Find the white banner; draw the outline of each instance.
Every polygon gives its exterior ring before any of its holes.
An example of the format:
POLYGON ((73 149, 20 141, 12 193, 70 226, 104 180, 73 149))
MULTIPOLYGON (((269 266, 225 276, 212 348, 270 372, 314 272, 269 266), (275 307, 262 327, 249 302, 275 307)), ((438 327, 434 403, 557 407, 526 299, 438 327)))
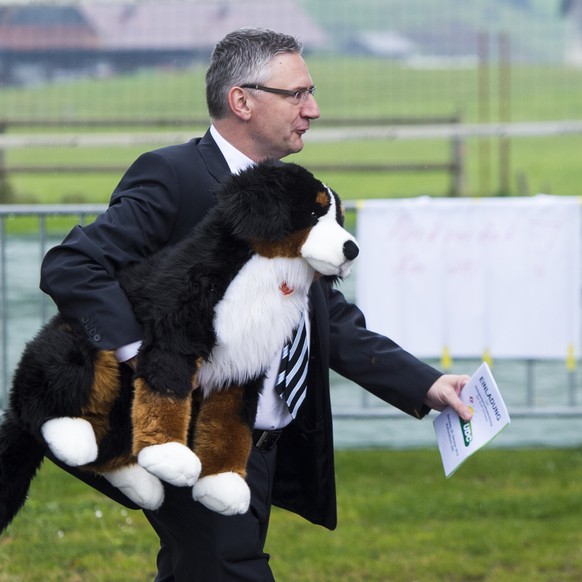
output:
POLYGON ((361 251, 357 264, 357 302, 366 315, 369 328, 383 333, 419 357, 432 358, 449 353, 454 357, 547 358, 572 358, 580 355, 581 249, 581 206, 578 197, 540 196, 530 198, 372 200, 363 202, 358 211, 357 236, 361 251))

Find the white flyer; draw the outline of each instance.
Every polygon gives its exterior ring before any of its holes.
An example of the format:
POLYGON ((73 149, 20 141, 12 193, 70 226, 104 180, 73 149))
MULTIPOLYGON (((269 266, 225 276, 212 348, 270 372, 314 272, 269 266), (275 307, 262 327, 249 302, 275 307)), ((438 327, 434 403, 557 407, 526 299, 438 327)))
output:
POLYGON ((452 408, 448 407, 441 412, 435 419, 433 423, 446 477, 450 477, 467 459, 495 437, 510 423, 510 417, 500 392, 488 365, 484 361, 463 388, 460 395, 461 400, 473 410, 473 418, 469 421, 462 420, 452 408))

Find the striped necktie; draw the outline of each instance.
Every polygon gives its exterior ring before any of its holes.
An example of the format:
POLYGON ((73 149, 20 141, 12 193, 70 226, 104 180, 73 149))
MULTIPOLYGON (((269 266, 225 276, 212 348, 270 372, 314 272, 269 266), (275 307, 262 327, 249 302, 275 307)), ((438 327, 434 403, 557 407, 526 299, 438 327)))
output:
POLYGON ((294 419, 306 395, 307 383, 308 351, 306 325, 304 315, 302 315, 300 322, 292 341, 283 348, 280 366, 276 384, 276 390, 279 395, 287 404, 290 414, 294 419))

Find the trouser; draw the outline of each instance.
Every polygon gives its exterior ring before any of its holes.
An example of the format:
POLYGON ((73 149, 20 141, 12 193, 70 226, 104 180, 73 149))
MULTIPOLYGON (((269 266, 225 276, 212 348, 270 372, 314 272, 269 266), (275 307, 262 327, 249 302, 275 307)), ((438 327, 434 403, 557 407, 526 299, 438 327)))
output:
POLYGON ((273 476, 277 449, 276 444, 272 449, 262 450, 253 446, 247 468, 247 481, 251 490, 251 506, 246 514, 234 516, 223 516, 206 508, 192 499, 190 488, 179 488, 166 485, 166 497, 161 509, 154 511, 143 511, 160 538, 160 548, 157 561, 158 573, 154 582, 228 582, 233 581, 270 582, 274 580, 269 564, 269 555, 264 552, 271 505, 273 476))

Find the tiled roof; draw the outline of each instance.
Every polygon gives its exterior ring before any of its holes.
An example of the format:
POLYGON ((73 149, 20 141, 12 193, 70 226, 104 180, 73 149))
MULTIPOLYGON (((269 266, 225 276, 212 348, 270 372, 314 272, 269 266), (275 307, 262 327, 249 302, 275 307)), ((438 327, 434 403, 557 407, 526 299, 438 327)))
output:
POLYGON ((306 48, 322 47, 326 41, 326 35, 294 0, 277 0, 213 1, 157 0, 128 3, 99 2, 85 0, 73 5, 79 14, 79 19, 71 18, 70 7, 66 12, 53 5, 54 14, 40 18, 41 13, 51 12, 51 7, 44 6, 41 11, 34 13, 35 6, 0 8, 0 48, 25 49, 60 48, 93 48, 108 50, 209 50, 228 32, 246 26, 260 26, 295 35, 303 42, 306 48))

